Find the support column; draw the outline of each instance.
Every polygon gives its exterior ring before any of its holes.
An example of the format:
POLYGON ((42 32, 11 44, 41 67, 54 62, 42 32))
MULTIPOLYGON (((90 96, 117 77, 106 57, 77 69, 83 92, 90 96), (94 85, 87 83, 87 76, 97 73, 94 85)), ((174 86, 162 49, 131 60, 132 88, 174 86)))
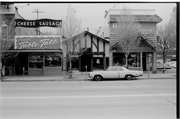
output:
POLYGON ((104 53, 103 58, 103 69, 106 70, 106 58, 104 53))
POLYGON ((142 52, 140 52, 140 67, 143 72, 143 65, 142 56, 142 52))
POLYGON ((109 59, 109 66, 113 66, 113 52, 110 52, 109 59))
POLYGON ((157 73, 157 55, 156 51, 154 52, 153 53, 152 59, 153 57, 152 62, 152 73, 155 74, 157 73))
POLYGON ((91 56, 91 71, 93 71, 93 53, 91 56))
POLYGON ((81 73, 81 56, 79 56, 79 70, 81 73))
POLYGON ((63 69, 65 72, 67 65, 66 67, 67 62, 66 58, 63 58, 63 69))

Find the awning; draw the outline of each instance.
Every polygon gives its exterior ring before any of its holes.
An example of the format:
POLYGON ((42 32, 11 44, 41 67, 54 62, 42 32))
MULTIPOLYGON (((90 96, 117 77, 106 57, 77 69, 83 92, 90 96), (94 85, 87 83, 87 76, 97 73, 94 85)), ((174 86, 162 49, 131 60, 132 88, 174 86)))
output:
POLYGON ((41 53, 50 52, 62 52, 62 50, 61 49, 57 50, 58 49, 54 50, 11 50, 1 51, 4 52, 43 52, 41 53))

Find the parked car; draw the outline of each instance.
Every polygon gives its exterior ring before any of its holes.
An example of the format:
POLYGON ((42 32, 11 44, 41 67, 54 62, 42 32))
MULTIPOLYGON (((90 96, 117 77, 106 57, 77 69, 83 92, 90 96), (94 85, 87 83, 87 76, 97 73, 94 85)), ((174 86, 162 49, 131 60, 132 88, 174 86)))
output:
POLYGON ((157 69, 171 69, 171 66, 169 64, 165 64, 158 62, 157 63, 157 69))
POLYGON ((169 61, 171 62, 166 62, 166 65, 167 63, 170 67, 171 65, 171 68, 176 68, 176 61, 169 61))
POLYGON ((117 78, 121 79, 119 78, 124 78, 128 80, 131 80, 135 78, 136 77, 142 76, 143 75, 143 71, 131 70, 126 69, 125 67, 117 66, 111 66, 105 71, 99 71, 89 72, 89 74, 88 74, 90 78, 92 78, 97 81, 99 81, 103 79, 110 79, 117 78))
MULTIPOLYGON (((166 64, 160 63, 162 62, 157 62, 157 69, 171 69, 172 67, 168 64, 164 63, 166 64)), ((150 66, 150 70, 152 70, 152 63, 150 63, 149 66, 150 66)))

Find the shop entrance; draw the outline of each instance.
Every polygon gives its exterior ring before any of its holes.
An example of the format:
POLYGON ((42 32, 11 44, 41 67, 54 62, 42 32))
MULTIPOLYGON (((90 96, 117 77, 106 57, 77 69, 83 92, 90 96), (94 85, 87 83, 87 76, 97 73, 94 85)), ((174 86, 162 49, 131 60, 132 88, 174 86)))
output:
POLYGON ((86 67, 87 65, 87 70, 88 72, 91 71, 91 59, 90 55, 82 55, 81 58, 81 71, 86 71, 86 67))
POLYGON ((15 74, 18 75, 23 75, 23 67, 24 69, 24 75, 28 75, 28 55, 26 54, 19 54, 16 60, 15 65, 16 71, 15 69, 15 74))

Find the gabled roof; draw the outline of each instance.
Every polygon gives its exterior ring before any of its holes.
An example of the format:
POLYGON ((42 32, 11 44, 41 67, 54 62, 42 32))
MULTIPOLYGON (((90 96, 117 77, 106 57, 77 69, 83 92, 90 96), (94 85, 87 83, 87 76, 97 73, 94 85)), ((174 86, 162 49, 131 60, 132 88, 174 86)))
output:
POLYGON ((109 41, 94 34, 88 31, 85 31, 81 33, 76 35, 77 36, 75 36, 67 40, 70 40, 75 39, 81 36, 82 35, 84 35, 89 34, 89 35, 99 39, 108 43, 109 43, 109 41))
POLYGON ((152 33, 145 33, 139 32, 139 35, 142 36, 146 43, 147 41, 148 45, 149 45, 154 49, 156 49, 156 42, 155 44, 156 40, 157 42, 156 35, 152 33))
MULTIPOLYGON (((155 14, 156 15, 132 15, 133 17, 132 16, 133 20, 133 21, 144 22, 154 22, 158 23, 162 21, 162 20, 159 16, 155 14)), ((122 17, 122 20, 125 15, 110 15, 110 22, 117 21, 117 19, 121 19, 122 17)))

